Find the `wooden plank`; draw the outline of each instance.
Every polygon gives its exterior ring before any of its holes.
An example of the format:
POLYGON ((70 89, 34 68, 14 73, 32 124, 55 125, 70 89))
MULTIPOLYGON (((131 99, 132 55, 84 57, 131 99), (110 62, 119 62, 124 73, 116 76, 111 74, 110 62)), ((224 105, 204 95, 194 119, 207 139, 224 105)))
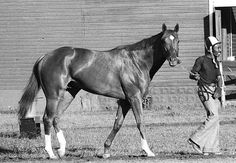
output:
POLYGON ((236 67, 236 61, 222 61, 223 66, 224 68, 227 67, 232 67, 230 68, 236 67))
POLYGON ((226 86, 225 90, 228 91, 236 91, 236 85, 228 85, 230 86, 226 86))
POLYGON ((222 30, 222 59, 225 60, 227 59, 227 30, 228 29, 224 28, 222 30))
POLYGON ((224 75, 235 76, 236 76, 236 72, 224 71, 224 75))

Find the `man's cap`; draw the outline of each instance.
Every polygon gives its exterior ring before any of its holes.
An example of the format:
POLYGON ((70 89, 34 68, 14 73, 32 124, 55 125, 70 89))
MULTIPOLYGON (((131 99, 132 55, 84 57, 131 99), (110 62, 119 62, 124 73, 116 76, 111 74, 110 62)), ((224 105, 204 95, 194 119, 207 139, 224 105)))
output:
POLYGON ((220 44, 221 43, 217 38, 213 36, 209 36, 205 41, 206 48, 209 50, 209 48, 217 44, 220 44))

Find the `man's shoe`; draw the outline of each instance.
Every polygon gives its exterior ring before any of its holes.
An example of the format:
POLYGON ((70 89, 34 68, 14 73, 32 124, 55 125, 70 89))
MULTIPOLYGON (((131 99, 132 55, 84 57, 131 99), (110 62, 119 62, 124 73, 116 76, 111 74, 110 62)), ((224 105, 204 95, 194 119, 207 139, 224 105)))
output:
POLYGON ((189 138, 187 142, 192 146, 192 147, 196 152, 202 154, 203 153, 199 146, 193 141, 190 139, 189 138))

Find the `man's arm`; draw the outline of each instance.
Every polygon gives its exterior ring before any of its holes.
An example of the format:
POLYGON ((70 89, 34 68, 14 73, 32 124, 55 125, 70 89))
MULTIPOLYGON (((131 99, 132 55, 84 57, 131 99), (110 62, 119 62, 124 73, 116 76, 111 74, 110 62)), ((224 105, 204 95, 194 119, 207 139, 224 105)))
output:
POLYGON ((223 87, 223 83, 222 78, 219 74, 219 76, 217 76, 217 87, 223 88, 221 87, 223 87))
POLYGON ((195 62, 189 75, 189 78, 194 80, 198 80, 196 81, 200 80, 200 74, 198 72, 200 71, 202 62, 202 57, 198 57, 200 58, 197 58, 195 62))
POLYGON ((221 96, 223 87, 223 83, 222 78, 219 74, 219 76, 217 76, 217 84, 216 82, 217 86, 214 93, 213 97, 216 98, 222 97, 221 96))

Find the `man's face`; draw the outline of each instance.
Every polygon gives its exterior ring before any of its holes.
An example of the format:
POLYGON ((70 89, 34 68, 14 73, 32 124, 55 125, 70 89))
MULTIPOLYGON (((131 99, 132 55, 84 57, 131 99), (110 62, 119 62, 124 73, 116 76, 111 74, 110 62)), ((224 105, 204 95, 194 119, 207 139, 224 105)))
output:
POLYGON ((214 56, 219 57, 221 53, 221 44, 217 44, 213 46, 212 51, 214 55, 214 56))

